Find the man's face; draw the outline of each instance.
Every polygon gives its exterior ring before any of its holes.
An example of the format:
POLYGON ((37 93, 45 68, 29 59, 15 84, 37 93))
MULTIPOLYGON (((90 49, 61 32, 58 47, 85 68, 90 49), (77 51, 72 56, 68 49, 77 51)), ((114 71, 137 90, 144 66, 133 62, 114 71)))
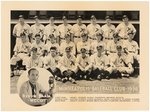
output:
POLYGON ((66 51, 67 58, 68 57, 70 57, 70 53, 71 55, 70 51, 66 51))
POLYGON ((52 49, 50 52, 51 52, 51 56, 54 56, 52 57, 56 56, 57 53, 55 52, 57 51, 52 49))
POLYGON ((132 41, 133 37, 133 34, 129 34, 128 37, 129 41, 132 41))
POLYGON ((97 48, 98 53, 102 53, 104 50, 104 48, 102 47, 98 47, 100 48, 97 48))
POLYGON ((82 36, 82 40, 83 42, 87 41, 88 37, 87 39, 87 35, 83 35, 85 36, 82 36))
POLYGON ((86 50, 84 49, 82 49, 81 52, 82 57, 85 57, 86 55, 86 50))
POLYGON ((36 24, 39 24, 40 22, 38 18, 36 18, 35 21, 36 24))
POLYGON ((19 18, 19 21, 22 25, 24 22, 24 18, 19 18))
POLYGON ((123 21, 124 23, 128 23, 128 18, 124 18, 123 21))
POLYGON ((37 70, 33 70, 29 72, 31 73, 29 74, 28 75, 29 81, 32 83, 36 83, 38 79, 39 75, 39 72, 37 70))
POLYGON ((67 19, 63 19, 63 24, 67 24, 67 19))
POLYGON ((54 21, 54 19, 51 19, 49 20, 50 24, 54 24, 55 19, 54 21))
POLYGON ((40 43, 41 40, 39 39, 41 39, 40 36, 38 36, 34 39, 36 39, 36 43, 40 43))
POLYGON ((31 53, 31 55, 33 58, 37 56, 37 51, 33 50, 31 53))
POLYGON ((66 42, 70 42, 70 36, 67 36, 66 38, 66 42))
POLYGON ((117 51, 118 51, 118 55, 121 56, 122 52, 122 48, 118 48, 117 51))
POLYGON ((51 43, 55 43, 55 37, 51 37, 53 38, 50 38, 51 43))
POLYGON ((92 18, 91 21, 94 25, 96 22, 96 18, 92 18))
POLYGON ((111 19, 106 19, 106 23, 109 24, 111 24, 111 19))
POLYGON ((77 24, 82 24, 82 19, 80 18, 77 19, 77 24))

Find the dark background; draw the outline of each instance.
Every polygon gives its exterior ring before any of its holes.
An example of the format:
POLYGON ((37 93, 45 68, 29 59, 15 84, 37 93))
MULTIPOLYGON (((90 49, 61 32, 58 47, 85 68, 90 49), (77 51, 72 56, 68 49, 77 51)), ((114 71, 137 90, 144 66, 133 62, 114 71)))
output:
MULTIPOLYGON (((67 20, 74 20, 74 23, 70 23, 72 26, 75 22, 76 24, 76 19, 78 15, 82 16, 83 20, 88 20, 86 21, 90 20, 91 15, 95 15, 98 21, 99 20, 104 20, 106 15, 108 15, 112 17, 112 20, 117 21, 117 23, 112 23, 116 26, 121 22, 122 18, 122 17, 125 13, 129 18, 131 21, 135 22, 139 22, 139 11, 43 11, 45 10, 39 11, 34 11, 32 10, 28 11, 26 10, 22 11, 15 10, 11 11, 11 36, 10 34, 11 40, 11 57, 13 54, 13 47, 14 49, 16 39, 12 36, 12 32, 15 24, 17 24, 14 21, 18 20, 18 16, 21 15, 23 15, 26 20, 30 20, 33 21, 28 24, 30 25, 34 24, 33 17, 36 15, 42 20, 47 20, 50 18, 48 17, 54 16, 56 20, 61 20, 64 15, 69 19, 67 20)), ((135 34, 134 40, 138 42, 139 45, 139 40, 140 30, 139 32, 140 27, 139 23, 134 23, 136 24, 133 24, 137 31, 136 36, 135 34)), ((106 23, 99 23, 100 25, 101 26, 106 23)), ((49 23, 43 23, 44 26, 48 24, 49 23)), ((89 21, 89 23, 84 23, 87 25, 91 22, 89 21)), ((56 25, 62 24, 60 23, 56 23, 56 25)))

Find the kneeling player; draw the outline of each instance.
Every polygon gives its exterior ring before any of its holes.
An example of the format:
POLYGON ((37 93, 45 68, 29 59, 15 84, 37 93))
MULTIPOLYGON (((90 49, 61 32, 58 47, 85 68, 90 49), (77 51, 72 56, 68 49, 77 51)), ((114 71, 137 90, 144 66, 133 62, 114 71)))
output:
POLYGON ((65 50, 66 54, 64 55, 63 56, 60 62, 60 66, 62 74, 63 79, 62 77, 62 82, 66 83, 64 82, 69 81, 70 81, 74 84, 76 84, 75 80, 77 69, 76 59, 74 55, 72 55, 71 50, 70 46, 69 48, 68 46, 65 50))
POLYGON ((81 48, 81 55, 78 55, 77 60, 79 71, 78 69, 77 77, 80 79, 84 78, 85 79, 92 80, 93 77, 91 75, 92 67, 92 63, 90 62, 90 58, 86 53, 86 49, 85 48, 81 48))

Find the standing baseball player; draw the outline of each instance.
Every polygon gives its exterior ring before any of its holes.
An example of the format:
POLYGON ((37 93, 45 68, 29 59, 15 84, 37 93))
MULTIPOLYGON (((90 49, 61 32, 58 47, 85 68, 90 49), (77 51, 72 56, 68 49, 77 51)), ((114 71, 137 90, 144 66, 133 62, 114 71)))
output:
POLYGON ((81 50, 81 54, 77 56, 77 62, 79 70, 78 70, 77 74, 77 78, 79 79, 92 80, 93 77, 92 77, 91 73, 92 69, 92 65, 89 55, 86 54, 86 48, 82 47, 81 50))
POLYGON ((119 36, 121 40, 119 41, 122 41, 123 45, 125 47, 124 45, 126 45, 126 43, 128 40, 128 33, 133 33, 133 37, 134 37, 136 33, 136 29, 135 28, 129 21, 129 19, 127 15, 123 15, 122 21, 124 21, 120 23, 116 28, 115 36, 116 35, 118 35, 119 36))
POLYGON ((100 25, 96 23, 97 20, 95 16, 93 14, 91 17, 91 22, 87 27, 88 36, 91 43, 92 45, 93 42, 97 41, 97 36, 101 36, 101 32, 102 34, 100 25))
POLYGON ((21 33, 25 33, 27 37, 26 39, 29 40, 28 37, 28 36, 30 32, 30 26, 26 23, 25 22, 23 15, 19 15, 19 21, 14 27, 13 31, 13 35, 16 39, 16 44, 20 44, 21 40, 20 35, 21 33))
POLYGON ((77 23, 73 25, 72 30, 73 30, 74 38, 75 45, 77 45, 77 43, 81 41, 81 35, 82 33, 86 33, 87 32, 86 25, 82 23, 82 17, 80 16, 78 16, 77 21, 77 23))
POLYGON ((31 43, 35 42, 35 36, 36 34, 40 34, 41 37, 43 37, 44 33, 44 25, 41 24, 39 19, 38 16, 36 16, 34 17, 35 21, 35 25, 34 23, 31 27, 31 38, 30 39, 31 43))
POLYGON ((60 67, 62 75, 63 79, 62 77, 62 82, 66 83, 64 82, 69 81, 70 81, 74 84, 76 84, 75 80, 77 71, 78 70, 76 62, 76 60, 75 56, 71 54, 71 50, 70 47, 68 47, 65 49, 66 53, 65 56, 64 54, 60 61, 60 67))
POLYGON ((106 24, 102 26, 102 33, 104 38, 103 39, 103 40, 106 44, 105 49, 109 51, 110 46, 111 46, 114 41, 115 27, 111 22, 111 17, 107 16, 105 17, 106 23, 106 24))
POLYGON ((58 32, 57 27, 55 24, 55 18, 54 17, 50 17, 49 20, 49 24, 45 26, 44 34, 44 38, 47 40, 48 38, 49 40, 51 36, 48 35, 54 35, 55 39, 56 40, 58 36, 58 32))
POLYGON ((72 26, 69 24, 68 24, 66 16, 64 16, 62 17, 63 23, 62 24, 58 26, 58 36, 57 41, 59 44, 59 45, 63 42, 65 41, 65 35, 68 33, 72 34, 73 33, 72 30, 72 26))

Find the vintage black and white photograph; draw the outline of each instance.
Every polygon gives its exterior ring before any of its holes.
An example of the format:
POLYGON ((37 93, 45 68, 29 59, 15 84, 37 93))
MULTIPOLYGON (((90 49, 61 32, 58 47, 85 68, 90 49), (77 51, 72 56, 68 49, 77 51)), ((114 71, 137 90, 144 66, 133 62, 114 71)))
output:
MULTIPOLYGON (((11 29, 10 40, 10 66, 11 70, 10 79, 10 94, 17 94, 17 86, 18 80, 22 75, 25 71, 29 71, 34 74, 33 72, 40 72, 33 68, 36 67, 41 68, 48 71, 54 78, 56 82, 56 94, 69 93, 73 94, 77 93, 82 94, 82 93, 91 94, 139 94, 140 60, 140 15, 140 11, 132 10, 107 10, 85 10, 87 11, 79 10, 76 11, 70 10, 11 10, 10 22, 11 29)), ((23 84, 26 80, 22 81, 23 84)), ((30 72, 28 75, 30 76, 30 72)))

